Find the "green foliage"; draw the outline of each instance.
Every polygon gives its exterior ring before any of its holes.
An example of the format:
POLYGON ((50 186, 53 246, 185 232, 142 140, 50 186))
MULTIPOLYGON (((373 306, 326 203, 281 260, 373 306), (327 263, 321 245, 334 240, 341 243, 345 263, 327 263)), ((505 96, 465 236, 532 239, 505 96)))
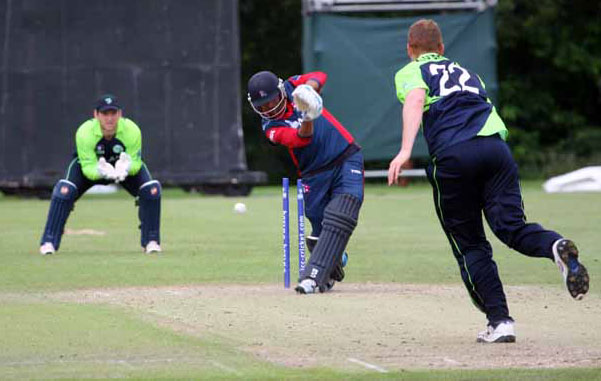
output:
POLYGON ((584 128, 575 132, 572 137, 561 141, 551 146, 542 146, 538 131, 531 131, 520 129, 513 129, 509 137, 509 142, 515 159, 519 164, 521 178, 546 178, 568 172, 578 168, 601 164, 601 153, 598 148, 601 144, 601 128, 584 128))
POLYGON ((500 90, 500 112, 513 134, 512 143, 517 160, 524 173, 541 174, 573 169, 583 163, 595 162, 595 147, 601 126, 601 117, 598 110, 601 105, 601 25, 598 21, 601 16, 601 3, 587 1, 543 0, 534 2, 529 0, 500 0, 497 9, 498 63, 500 90))
POLYGON ((594 128, 593 126, 589 128, 581 129, 575 133, 573 140, 573 145, 574 151, 577 156, 586 158, 600 153, 601 141, 601 127, 594 128))

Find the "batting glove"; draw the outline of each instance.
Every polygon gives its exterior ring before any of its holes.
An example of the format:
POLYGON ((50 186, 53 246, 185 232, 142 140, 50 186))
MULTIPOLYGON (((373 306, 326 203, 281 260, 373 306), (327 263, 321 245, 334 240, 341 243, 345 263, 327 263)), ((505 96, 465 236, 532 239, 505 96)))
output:
POLYGON ((303 84, 295 88, 292 94, 295 107, 303 114, 303 121, 310 121, 316 119, 321 115, 323 107, 323 102, 321 96, 316 92, 312 86, 303 84))
POLYGON ((117 176, 115 168, 109 163, 106 161, 104 157, 102 157, 98 160, 97 169, 97 170, 101 177, 105 179, 112 180, 116 180, 117 176))
POLYGON ((119 182, 124 181, 128 174, 129 169, 131 166, 132 161, 130 156, 126 153, 122 151, 119 158, 115 164, 116 179, 118 183, 119 182))

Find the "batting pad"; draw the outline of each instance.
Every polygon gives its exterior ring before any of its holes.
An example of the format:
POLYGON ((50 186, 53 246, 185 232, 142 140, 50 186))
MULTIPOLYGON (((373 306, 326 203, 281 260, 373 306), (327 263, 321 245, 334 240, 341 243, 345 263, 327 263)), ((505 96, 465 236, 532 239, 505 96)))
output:
MULTIPOLYGON (((330 274, 330 279, 340 282, 344 280, 345 274, 342 261, 342 256, 339 261, 337 261, 330 274)), ((311 236, 307 236, 306 241, 306 245, 309 251, 312 252, 316 245, 318 241, 318 237, 311 236)))
POLYGON ((52 193, 51 202, 43 235, 40 244, 51 242, 57 251, 58 250, 64 229, 65 224, 72 209, 76 198, 77 198, 78 192, 76 185, 69 181, 62 179, 55 186, 52 193))
POLYGON ((312 236, 307 236, 305 240, 307 249, 310 251, 308 252, 312 252, 316 245, 318 241, 318 237, 312 236))
POLYGON ((323 225, 322 231, 316 244, 302 278, 313 278, 321 289, 330 280, 330 276, 337 263, 341 261, 342 255, 353 231, 357 224, 358 216, 361 205, 361 200, 351 195, 344 194, 344 195, 335 196, 326 207, 324 212, 323 225))
POLYGON ((161 185, 156 179, 143 184, 140 188, 138 193, 139 201, 139 214, 141 234, 141 246, 145 248, 149 241, 155 241, 160 244, 160 220, 161 198, 161 185))

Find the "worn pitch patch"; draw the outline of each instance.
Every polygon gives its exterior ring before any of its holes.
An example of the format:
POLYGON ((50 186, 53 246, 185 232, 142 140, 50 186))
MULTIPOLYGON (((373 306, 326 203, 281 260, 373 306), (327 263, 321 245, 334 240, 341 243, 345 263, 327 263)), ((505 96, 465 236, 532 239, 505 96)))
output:
POLYGON ((105 231, 96 230, 92 229, 65 229, 64 235, 85 235, 102 236, 107 235, 105 231))

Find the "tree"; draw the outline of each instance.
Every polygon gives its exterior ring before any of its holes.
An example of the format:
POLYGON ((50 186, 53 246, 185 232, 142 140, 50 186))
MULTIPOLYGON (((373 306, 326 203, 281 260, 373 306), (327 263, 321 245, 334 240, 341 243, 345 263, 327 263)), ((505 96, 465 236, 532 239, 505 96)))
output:
POLYGON ((301 0, 245 0, 240 2, 240 25, 242 52, 241 56, 242 74, 242 96, 244 100, 242 117, 247 156, 250 168, 260 169, 267 171, 272 182, 276 182, 280 178, 294 172, 294 168, 286 149, 280 146, 275 147, 270 144, 261 132, 259 117, 255 114, 246 101, 246 85, 249 78, 256 72, 262 70, 270 70, 284 79, 292 75, 300 73, 302 69, 302 31, 301 0))

